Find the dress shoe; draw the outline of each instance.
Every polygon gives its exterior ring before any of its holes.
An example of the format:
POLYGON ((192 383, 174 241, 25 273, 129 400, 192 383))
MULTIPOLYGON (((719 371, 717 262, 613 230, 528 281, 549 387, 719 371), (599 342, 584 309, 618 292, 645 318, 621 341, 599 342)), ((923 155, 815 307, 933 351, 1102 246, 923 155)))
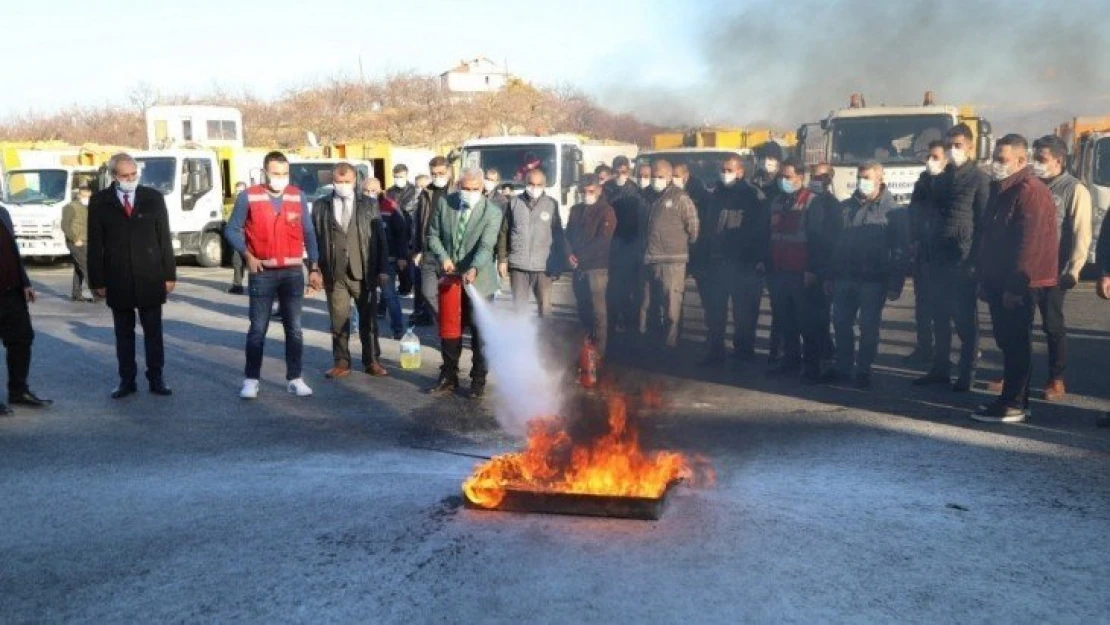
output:
POLYGON ((1043 392, 1043 399, 1047 401, 1057 401, 1063 398, 1067 394, 1063 379, 1054 378, 1056 379, 1051 379, 1047 382, 1043 392))
POLYGON ((325 377, 329 379, 339 379, 344 378, 350 375, 351 371, 349 367, 337 365, 325 372, 325 377))
POLYGON ((167 386, 163 380, 159 378, 150 382, 149 389, 151 393, 160 396, 172 396, 172 390, 167 386))
POLYGON ((229 288, 227 292, 231 294, 241 295, 245 293, 244 286, 237 286, 233 285, 233 286, 229 288))
POLYGON ((374 377, 383 377, 388 376, 388 372, 385 367, 380 364, 375 362, 368 365, 364 368, 365 373, 374 377))
POLYGON ((111 398, 116 399, 124 398, 137 393, 137 385, 133 382, 128 383, 120 383, 111 394, 111 398))
POLYGON ((26 390, 20 393, 9 396, 9 404, 38 408, 45 407, 51 405, 54 401, 38 397, 31 390, 26 390))
POLYGON ((924 376, 917 378, 912 381, 912 385, 919 386, 937 385, 944 384, 946 385, 951 383, 951 377, 947 374, 935 371, 931 371, 924 376))
POLYGON ((986 386, 986 390, 993 393, 999 393, 1003 390, 1004 382, 1002 379, 999 379, 988 382, 986 386))
POLYGON ((458 379, 441 376, 437 382, 436 385, 429 389, 427 393, 434 395, 445 395, 455 393, 459 387, 458 379))

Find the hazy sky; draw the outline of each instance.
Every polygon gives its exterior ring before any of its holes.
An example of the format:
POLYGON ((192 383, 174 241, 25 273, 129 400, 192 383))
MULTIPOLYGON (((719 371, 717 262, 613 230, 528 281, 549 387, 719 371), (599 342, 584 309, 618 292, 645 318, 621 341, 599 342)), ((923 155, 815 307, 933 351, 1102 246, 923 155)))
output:
POLYGON ((132 88, 143 81, 164 92, 205 94, 217 87, 269 97, 289 88, 336 75, 358 76, 360 56, 366 76, 408 70, 438 74, 465 58, 483 55, 508 66, 511 72, 541 84, 572 83, 589 90, 627 76, 636 65, 637 84, 696 80, 695 50, 688 38, 713 2, 651 2, 627 0, 523 2, 519 0, 314 2, 287 0, 266 0, 262 2, 199 0, 96 4, 85 0, 0 0, 3 87, 0 91, 0 117, 28 110, 51 110, 68 105, 125 102, 132 88))

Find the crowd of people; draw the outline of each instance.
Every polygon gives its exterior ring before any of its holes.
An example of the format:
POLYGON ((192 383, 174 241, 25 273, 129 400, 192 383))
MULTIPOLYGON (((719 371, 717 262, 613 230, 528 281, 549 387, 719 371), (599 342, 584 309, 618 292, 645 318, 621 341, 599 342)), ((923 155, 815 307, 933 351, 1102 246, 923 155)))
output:
MULTIPOLYGON (((745 367, 756 360, 756 331, 764 288, 770 296, 769 376, 795 376, 805 384, 846 383, 870 389, 885 304, 901 297, 906 276, 913 275, 917 342, 906 362, 928 368, 914 385, 949 385, 953 392, 968 392, 975 382, 979 356, 979 301, 985 301, 1004 366, 1002 379, 988 382, 996 397, 971 415, 984 422, 1018 422, 1028 417, 1034 316, 1039 312, 1048 347, 1048 376, 1042 397, 1051 402, 1064 397, 1067 347, 1064 299, 1078 281, 1092 242, 1091 195, 1066 169, 1067 145, 1052 135, 1030 144, 1017 134, 998 140, 988 174, 973 160, 973 132, 962 123, 928 146, 928 157, 908 207, 896 204, 879 161, 859 162, 847 201, 832 195, 833 168, 824 162, 808 167, 771 142, 760 149, 753 173, 739 154, 726 157, 713 184, 694 178, 687 166, 660 159, 636 168, 623 156, 581 178, 578 198, 565 224, 541 166, 524 171, 519 195, 495 170, 463 169, 456 180, 443 156, 429 161, 429 174, 410 182, 408 167, 398 164, 388 190, 375 177, 360 182, 352 164, 334 165, 331 192, 312 203, 289 180, 289 161, 278 151, 264 157, 265 183, 240 187, 224 234, 236 254, 232 291, 250 297, 242 399, 258 398, 265 339, 271 318, 284 324, 287 391, 300 397, 313 394, 302 373, 301 306, 306 292, 323 290, 329 311, 333 361, 326 378, 351 375, 350 329, 357 326, 365 374, 386 377, 379 342, 379 315, 388 316, 394 339, 404 333, 400 296, 414 295, 411 325, 434 325, 441 277, 452 274, 473 287, 462 294, 462 325, 470 333, 473 355, 468 395, 479 400, 485 393, 488 370, 470 296, 492 299, 507 278, 514 305, 523 310, 535 300, 539 317, 550 316, 552 282, 569 272, 583 330, 604 362, 612 334, 641 335, 668 349, 679 344, 687 276, 694 278, 708 334, 703 365, 745 367), (961 341, 954 369, 951 357, 952 327, 961 341)), ((120 382, 111 395, 120 399, 136 392, 135 323, 143 324, 148 384, 155 395, 172 394, 163 378, 162 307, 175 286, 176 272, 165 204, 160 193, 139 185, 135 159, 120 153, 109 165, 114 184, 94 194, 85 190, 65 212, 63 228, 75 259, 73 298, 82 300, 82 282, 113 311, 120 382)), ((5 213, 0 213, 0 331, 8 353, 10 404, 49 405, 26 386, 32 333, 26 305, 35 299, 5 213)), ((462 337, 443 337, 441 372, 430 393, 458 392, 462 337)), ((1110 299, 1110 232, 1100 241, 1098 296, 1110 299)))

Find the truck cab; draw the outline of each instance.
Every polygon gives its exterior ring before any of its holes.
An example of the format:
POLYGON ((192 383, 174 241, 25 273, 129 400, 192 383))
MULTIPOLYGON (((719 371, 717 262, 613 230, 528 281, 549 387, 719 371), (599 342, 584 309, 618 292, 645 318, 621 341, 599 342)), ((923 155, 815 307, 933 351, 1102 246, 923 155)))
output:
POLYGON ((635 161, 637 165, 646 164, 652 164, 658 160, 665 160, 673 165, 684 164, 689 168, 691 176, 701 182, 708 191, 715 189, 723 162, 731 155, 739 155, 745 166, 745 172, 750 175, 754 170, 754 155, 753 150, 746 148, 729 149, 725 148, 695 148, 690 147, 659 150, 653 150, 641 152, 635 161))
POLYGON ((68 256, 69 252, 61 225, 62 213, 65 206, 76 198, 78 188, 85 184, 96 190, 96 167, 47 166, 43 167, 13 168, 5 173, 4 180, 2 204, 10 213, 14 228, 14 234, 21 256, 48 263, 58 257, 68 256))
POLYGON ((506 136, 471 140, 465 143, 460 151, 460 167, 465 168, 477 168, 484 172, 494 168, 498 171, 502 182, 512 185, 515 193, 521 193, 525 186, 525 174, 532 169, 539 168, 546 174, 547 186, 546 194, 557 201, 563 223, 567 223, 570 207, 579 201, 577 186, 583 170, 583 161, 581 143, 577 137, 561 136, 506 136))
POLYGON ((1084 134, 1076 143, 1075 152, 1072 156, 1072 174, 1088 187, 1092 200, 1092 229, 1093 239, 1090 251, 1089 262, 1095 263, 1096 243, 1102 223, 1110 209, 1110 131, 1098 131, 1084 134))

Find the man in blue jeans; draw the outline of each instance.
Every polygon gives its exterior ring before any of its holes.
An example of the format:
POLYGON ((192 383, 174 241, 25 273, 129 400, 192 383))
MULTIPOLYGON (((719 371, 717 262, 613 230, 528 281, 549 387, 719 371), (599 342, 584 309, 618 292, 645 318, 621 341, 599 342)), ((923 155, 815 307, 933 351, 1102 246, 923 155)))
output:
POLYGON ((856 193, 843 203, 843 226, 833 252, 832 265, 832 281, 826 283, 826 291, 832 293, 836 351, 835 368, 825 378, 834 381, 851 377, 855 367, 855 385, 863 390, 871 387, 871 370, 878 348, 882 312, 886 300, 896 300, 901 295, 905 272, 904 261, 908 237, 908 223, 904 209, 897 209, 893 198, 883 181, 883 167, 876 161, 868 161, 858 166, 856 193), (855 328, 858 319, 860 339, 858 353, 855 348, 855 328))
POLYGON ((301 325, 302 303, 305 287, 302 259, 307 251, 310 271, 309 284, 314 291, 322 288, 322 278, 318 264, 318 249, 306 198, 302 191, 289 184, 289 162, 282 153, 275 151, 266 155, 263 162, 267 183, 249 188, 237 197, 230 220, 225 229, 225 237, 238 253, 242 254, 249 272, 248 285, 250 327, 247 334, 245 378, 240 394, 243 399, 257 399, 265 338, 268 329, 273 301, 277 298, 286 337, 285 351, 287 391, 299 397, 311 396, 312 391, 302 379, 303 338, 301 325))

